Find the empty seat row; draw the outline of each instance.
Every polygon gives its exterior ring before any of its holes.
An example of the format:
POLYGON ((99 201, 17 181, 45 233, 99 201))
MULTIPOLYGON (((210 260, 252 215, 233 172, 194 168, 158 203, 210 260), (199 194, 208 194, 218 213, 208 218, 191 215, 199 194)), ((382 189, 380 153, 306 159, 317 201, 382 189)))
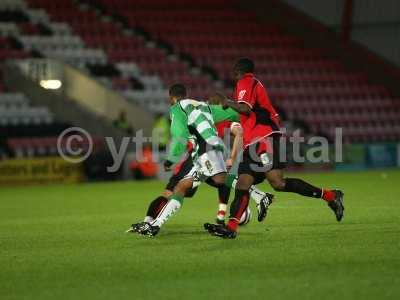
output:
MULTIPOLYGON (((26 157, 56 155, 58 154, 58 137, 34 137, 32 138, 11 138, 7 140, 7 144, 9 148, 13 153, 15 157, 26 157)), ((89 143, 85 138, 81 141, 75 139, 70 145, 74 148, 85 149, 87 150, 89 147, 89 143)), ((98 137, 92 137, 92 144, 94 151, 95 151, 104 147, 104 140, 98 137)), ((60 144, 65 154, 70 149, 65 140, 61 140, 60 144)))
POLYGON ((6 36, 19 35, 19 27, 14 23, 4 22, 0 22, 0 36, 6 36))
POLYGON ((0 10, 20 10, 26 8, 26 3, 22 0, 1 0, 0 3, 0 10))
POLYGON ((4 126, 9 125, 32 124, 49 124, 53 122, 53 116, 46 108, 42 108, 37 108, 12 109, 0 110, 0 125, 4 126))
POLYGON ((119 62, 115 64, 117 65, 116 66, 120 71, 124 77, 133 76, 131 75, 139 77, 140 75, 140 69, 135 62, 119 62))
POLYGON ((29 103, 28 97, 27 99, 26 96, 20 93, 0 93, 0 105, 5 106, 13 105, 18 106, 27 106, 29 103))
POLYGON ((49 21, 49 17, 44 9, 33 9, 27 8, 29 9, 25 9, 25 11, 29 17, 30 21, 34 23, 45 22, 43 23, 48 23, 49 21))
POLYGON ((46 55, 46 56, 62 60, 73 65, 79 65, 88 63, 95 64, 107 64, 107 57, 103 51, 98 49, 91 49, 83 48, 81 49, 59 49, 49 50, 45 49, 41 51, 46 55))
POLYGON ((85 46, 82 41, 78 36, 62 35, 60 36, 55 35, 51 36, 23 36, 19 37, 19 38, 27 49, 35 49, 47 51, 45 50, 49 49, 59 49, 67 51, 69 49, 81 49, 85 46))

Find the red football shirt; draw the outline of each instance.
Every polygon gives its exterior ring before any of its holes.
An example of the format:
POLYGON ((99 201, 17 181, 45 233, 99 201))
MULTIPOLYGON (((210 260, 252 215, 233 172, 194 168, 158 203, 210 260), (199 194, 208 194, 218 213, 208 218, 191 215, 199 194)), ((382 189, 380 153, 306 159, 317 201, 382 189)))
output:
POLYGON ((234 99, 240 103, 244 103, 250 107, 251 111, 250 115, 241 114, 241 124, 243 128, 243 144, 244 148, 251 144, 256 142, 274 133, 281 133, 279 123, 279 117, 271 103, 266 90, 259 80, 251 73, 246 73, 237 83, 235 88, 234 99))
POLYGON ((224 120, 226 121, 222 121, 216 124, 215 124, 217 131, 218 135, 220 138, 224 138, 226 130, 227 129, 231 130, 230 129, 232 122, 228 120, 224 120))

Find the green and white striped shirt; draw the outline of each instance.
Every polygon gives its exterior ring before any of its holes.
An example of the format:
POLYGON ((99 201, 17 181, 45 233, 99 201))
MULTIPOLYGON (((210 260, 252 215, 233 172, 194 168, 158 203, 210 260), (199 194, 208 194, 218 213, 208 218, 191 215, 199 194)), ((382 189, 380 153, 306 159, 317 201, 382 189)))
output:
POLYGON ((218 136, 217 131, 215 127, 211 108, 207 103, 198 101, 191 99, 182 99, 170 108, 171 121, 171 133, 172 141, 170 147, 168 160, 174 162, 178 161, 181 156, 186 150, 187 142, 191 136, 195 136, 199 148, 197 154, 200 155, 211 149, 215 149, 221 151, 225 151, 225 146, 222 140, 218 136))

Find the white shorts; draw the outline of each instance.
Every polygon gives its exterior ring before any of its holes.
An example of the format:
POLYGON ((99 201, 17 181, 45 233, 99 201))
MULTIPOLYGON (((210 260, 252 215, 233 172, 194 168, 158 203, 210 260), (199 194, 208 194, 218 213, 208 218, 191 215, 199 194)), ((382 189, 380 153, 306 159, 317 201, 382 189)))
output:
POLYGON ((190 178, 194 178, 193 188, 199 185, 208 178, 213 176, 227 171, 225 163, 222 152, 214 150, 211 150, 198 157, 198 160, 194 161, 194 165, 190 172, 183 179, 190 178))

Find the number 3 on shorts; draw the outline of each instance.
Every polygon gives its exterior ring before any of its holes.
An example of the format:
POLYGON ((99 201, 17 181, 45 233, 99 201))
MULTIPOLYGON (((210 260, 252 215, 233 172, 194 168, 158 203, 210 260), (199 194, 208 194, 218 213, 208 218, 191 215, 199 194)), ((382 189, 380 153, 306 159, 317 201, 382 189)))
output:
POLYGON ((212 174, 213 170, 213 168, 211 162, 208 160, 206 160, 205 163, 205 165, 209 172, 210 173, 212 174))

